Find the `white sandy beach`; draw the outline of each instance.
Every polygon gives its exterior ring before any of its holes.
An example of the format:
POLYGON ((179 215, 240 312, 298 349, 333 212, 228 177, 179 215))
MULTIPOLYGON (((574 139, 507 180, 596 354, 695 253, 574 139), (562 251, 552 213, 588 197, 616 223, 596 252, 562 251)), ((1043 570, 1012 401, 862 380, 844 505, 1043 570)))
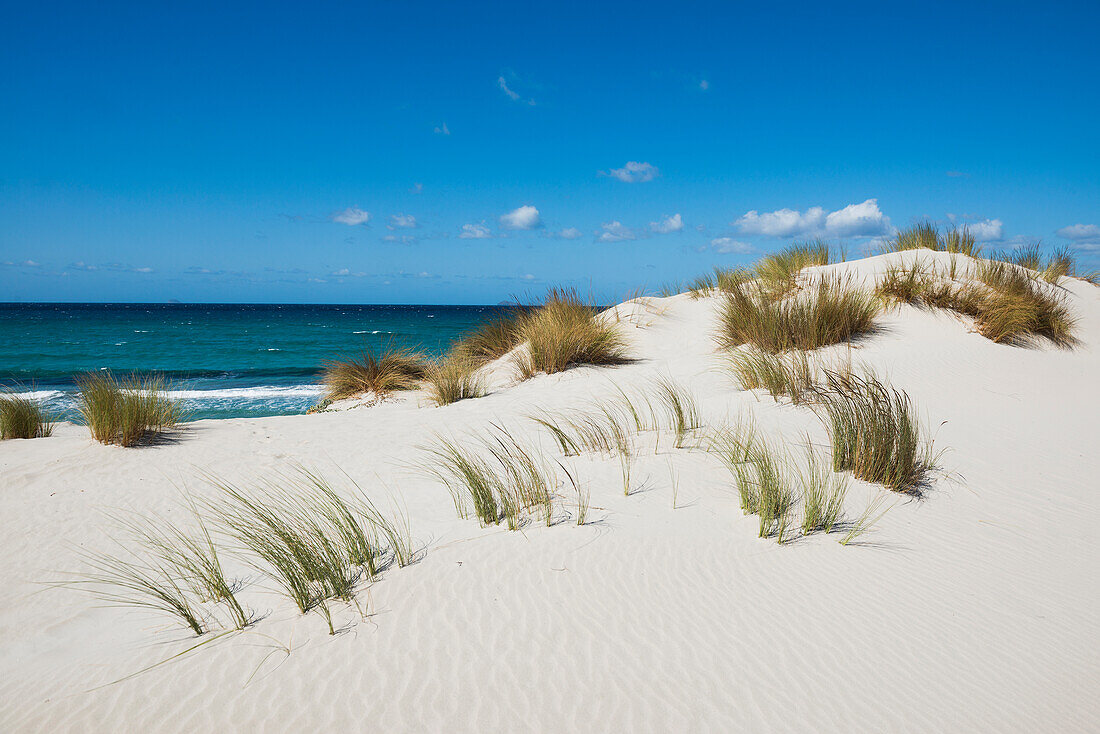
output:
MULTIPOLYGON (((172 442, 136 449, 99 445, 82 426, 60 425, 52 438, 0 442, 0 732, 384 731, 392 732, 639 731, 1085 732, 1100 722, 1100 456, 1100 287, 1063 278, 1082 342, 1074 348, 1000 346, 982 337, 961 317, 906 306, 883 312, 880 331, 852 346, 853 357, 908 394, 935 438, 942 470, 920 499, 899 495, 873 530, 848 547, 821 533, 785 545, 757 537, 757 519, 742 515, 729 471, 705 451, 676 449, 665 435, 655 454, 652 434, 641 434, 632 494, 624 497, 618 460, 586 455, 565 460, 548 434, 525 417, 536 410, 578 407, 668 375, 691 389, 712 429, 751 414, 766 435, 795 445, 807 434, 824 449, 828 437, 814 411, 739 389, 713 342, 718 299, 678 296, 622 306, 620 322, 637 362, 619 368, 579 368, 514 384, 506 364, 496 364, 491 395, 438 408, 409 393, 378 405, 310 415, 192 422, 172 442), (394 498, 407 510, 421 560, 388 571, 358 595, 367 617, 350 605, 334 605, 340 632, 332 637, 319 614, 304 615, 237 557, 225 559, 233 575, 248 580, 239 597, 262 617, 244 632, 198 638, 165 615, 101 605, 86 593, 48 586, 83 568, 79 550, 106 548, 107 512, 123 509, 183 518, 179 493, 210 494, 202 472, 242 483, 298 463, 337 479, 343 471, 386 509, 394 498), (562 486, 554 526, 531 522, 518 532, 458 518, 446 488, 411 467, 434 432, 460 437, 493 421, 561 460, 592 494, 588 524, 575 525, 573 488, 562 486), (207 639, 204 646, 150 669, 207 639), (679 483, 674 510, 670 475, 679 483)), ((918 250, 826 267, 864 279, 899 261, 948 260, 945 254, 918 250)), ((847 515, 856 516, 883 488, 853 481, 847 515)))

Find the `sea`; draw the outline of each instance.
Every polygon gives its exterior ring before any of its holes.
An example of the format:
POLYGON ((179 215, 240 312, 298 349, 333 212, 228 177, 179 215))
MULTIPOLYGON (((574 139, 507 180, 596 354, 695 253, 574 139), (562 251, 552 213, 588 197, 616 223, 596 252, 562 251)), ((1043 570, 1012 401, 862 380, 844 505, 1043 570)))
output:
POLYGON ((76 418, 74 375, 108 369, 116 375, 159 375, 168 382, 171 396, 181 400, 191 419, 274 416, 301 413, 321 401, 320 367, 328 359, 354 357, 390 346, 415 348, 433 356, 444 354, 457 337, 507 310, 502 306, 203 304, 44 304, 0 303, 0 389, 37 398, 57 420, 76 418))

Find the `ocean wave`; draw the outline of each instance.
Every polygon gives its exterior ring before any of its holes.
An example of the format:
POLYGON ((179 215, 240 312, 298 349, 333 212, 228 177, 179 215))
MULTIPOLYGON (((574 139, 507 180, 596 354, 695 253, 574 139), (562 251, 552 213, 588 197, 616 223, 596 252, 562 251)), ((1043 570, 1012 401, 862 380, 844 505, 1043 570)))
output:
POLYGON ((18 392, 13 394, 21 398, 42 401, 47 401, 59 398, 65 395, 64 391, 56 390, 31 390, 33 391, 18 392))
POLYGON ((233 388, 176 390, 167 391, 165 395, 171 398, 199 401, 210 400, 263 400, 283 398, 315 398, 323 392, 324 388, 319 385, 295 385, 293 386, 262 386, 233 388))

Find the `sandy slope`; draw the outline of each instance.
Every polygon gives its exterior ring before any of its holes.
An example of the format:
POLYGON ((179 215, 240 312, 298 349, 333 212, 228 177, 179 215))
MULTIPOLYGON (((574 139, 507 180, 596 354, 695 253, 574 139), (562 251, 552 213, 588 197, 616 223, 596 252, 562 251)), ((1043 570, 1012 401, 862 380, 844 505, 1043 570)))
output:
MULTIPOLYGON (((993 345, 953 316, 902 308, 883 317, 884 332, 860 343, 855 356, 908 392, 932 427, 954 480, 939 480, 923 500, 900 501, 859 548, 820 535, 782 547, 756 537, 756 519, 741 516, 727 471, 701 451, 643 450, 634 474, 643 490, 623 497, 617 461, 584 457, 571 462, 592 492, 591 524, 532 525, 513 533, 456 518, 446 489, 406 467, 430 431, 461 432, 496 420, 554 450, 523 416, 535 408, 575 405, 666 373, 691 386, 713 426, 750 412, 769 434, 794 441, 806 432, 818 443, 826 437, 813 413, 738 390, 722 371, 711 340, 715 300, 659 299, 622 324, 642 360, 615 370, 579 369, 499 389, 488 397, 441 408, 418 407, 415 396, 369 408, 309 416, 197 422, 174 444, 128 451, 94 444, 82 428, 63 425, 52 439, 0 443, 0 731, 333 731, 1086 731, 1100 719, 1100 590, 1096 520, 1100 513, 1100 289, 1075 281, 1066 283, 1084 343, 1072 351, 993 345), (340 609, 344 632, 330 638, 319 615, 303 617, 258 578, 241 596, 266 616, 252 628, 125 681, 107 685, 188 648, 196 640, 158 616, 96 605, 87 596, 34 584, 80 567, 75 546, 103 547, 102 508, 119 507, 176 514, 177 486, 204 493, 198 469, 241 480, 294 460, 327 472, 338 466, 385 504, 392 493, 406 504, 424 558, 408 568, 390 570, 369 590, 371 617, 340 609), (671 509, 670 466, 679 479, 679 509, 671 509)), ((862 277, 914 252, 832 266, 862 277)), ((848 503, 855 514, 877 490, 855 482, 848 503)))

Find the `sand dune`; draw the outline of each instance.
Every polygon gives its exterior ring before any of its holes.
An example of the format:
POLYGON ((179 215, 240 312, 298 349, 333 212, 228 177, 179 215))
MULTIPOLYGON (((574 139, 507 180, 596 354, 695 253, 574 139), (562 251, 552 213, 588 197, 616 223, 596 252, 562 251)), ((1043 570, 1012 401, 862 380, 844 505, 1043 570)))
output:
MULTIPOLYGON (((504 364, 494 365, 490 395, 434 409, 415 393, 368 407, 289 417, 194 422, 173 442, 133 450, 95 444, 82 426, 61 425, 50 439, 0 442, 0 558, 0 730, 7 731, 544 731, 1088 731, 1100 720, 1100 568, 1095 523, 1100 513, 1100 287, 1063 279, 1083 343, 1072 349, 992 344, 958 316, 903 307, 884 313, 880 332, 853 345, 852 356, 907 393, 934 434, 942 471, 920 499, 891 495, 892 508, 858 546, 819 534, 784 545, 757 537, 757 520, 741 514, 730 474, 713 456, 642 436, 633 476, 637 490, 624 497, 618 460, 582 455, 567 463, 592 495, 588 525, 567 521, 575 499, 564 487, 553 527, 532 522, 517 533, 457 518, 446 488, 411 468, 433 431, 460 436, 494 421, 554 454, 551 438, 525 417, 534 410, 576 407, 666 375, 691 388, 711 428, 751 414, 762 431, 778 440, 828 442, 814 412, 737 388, 714 345, 717 299, 657 298, 618 307, 618 318, 638 361, 620 368, 580 368, 515 384, 504 364), (304 615, 237 558, 226 565, 250 581, 239 596, 263 617, 245 632, 196 638, 166 616, 103 606, 77 591, 43 585, 81 567, 80 550, 105 547, 106 511, 122 509, 180 517, 179 491, 208 496, 200 471, 242 482, 296 462, 333 476, 345 472, 384 508, 396 497, 407 510, 421 558, 409 567, 389 569, 360 596, 367 618, 348 605, 333 606, 340 633, 331 637, 319 614, 304 615), (678 479, 677 508, 672 509, 672 474, 678 479)), ((893 263, 948 258, 944 253, 907 252, 825 267, 867 280, 893 263)), ((882 488, 856 481, 847 497, 853 516, 882 488)), ((822 350, 840 359, 849 346, 822 350)))

